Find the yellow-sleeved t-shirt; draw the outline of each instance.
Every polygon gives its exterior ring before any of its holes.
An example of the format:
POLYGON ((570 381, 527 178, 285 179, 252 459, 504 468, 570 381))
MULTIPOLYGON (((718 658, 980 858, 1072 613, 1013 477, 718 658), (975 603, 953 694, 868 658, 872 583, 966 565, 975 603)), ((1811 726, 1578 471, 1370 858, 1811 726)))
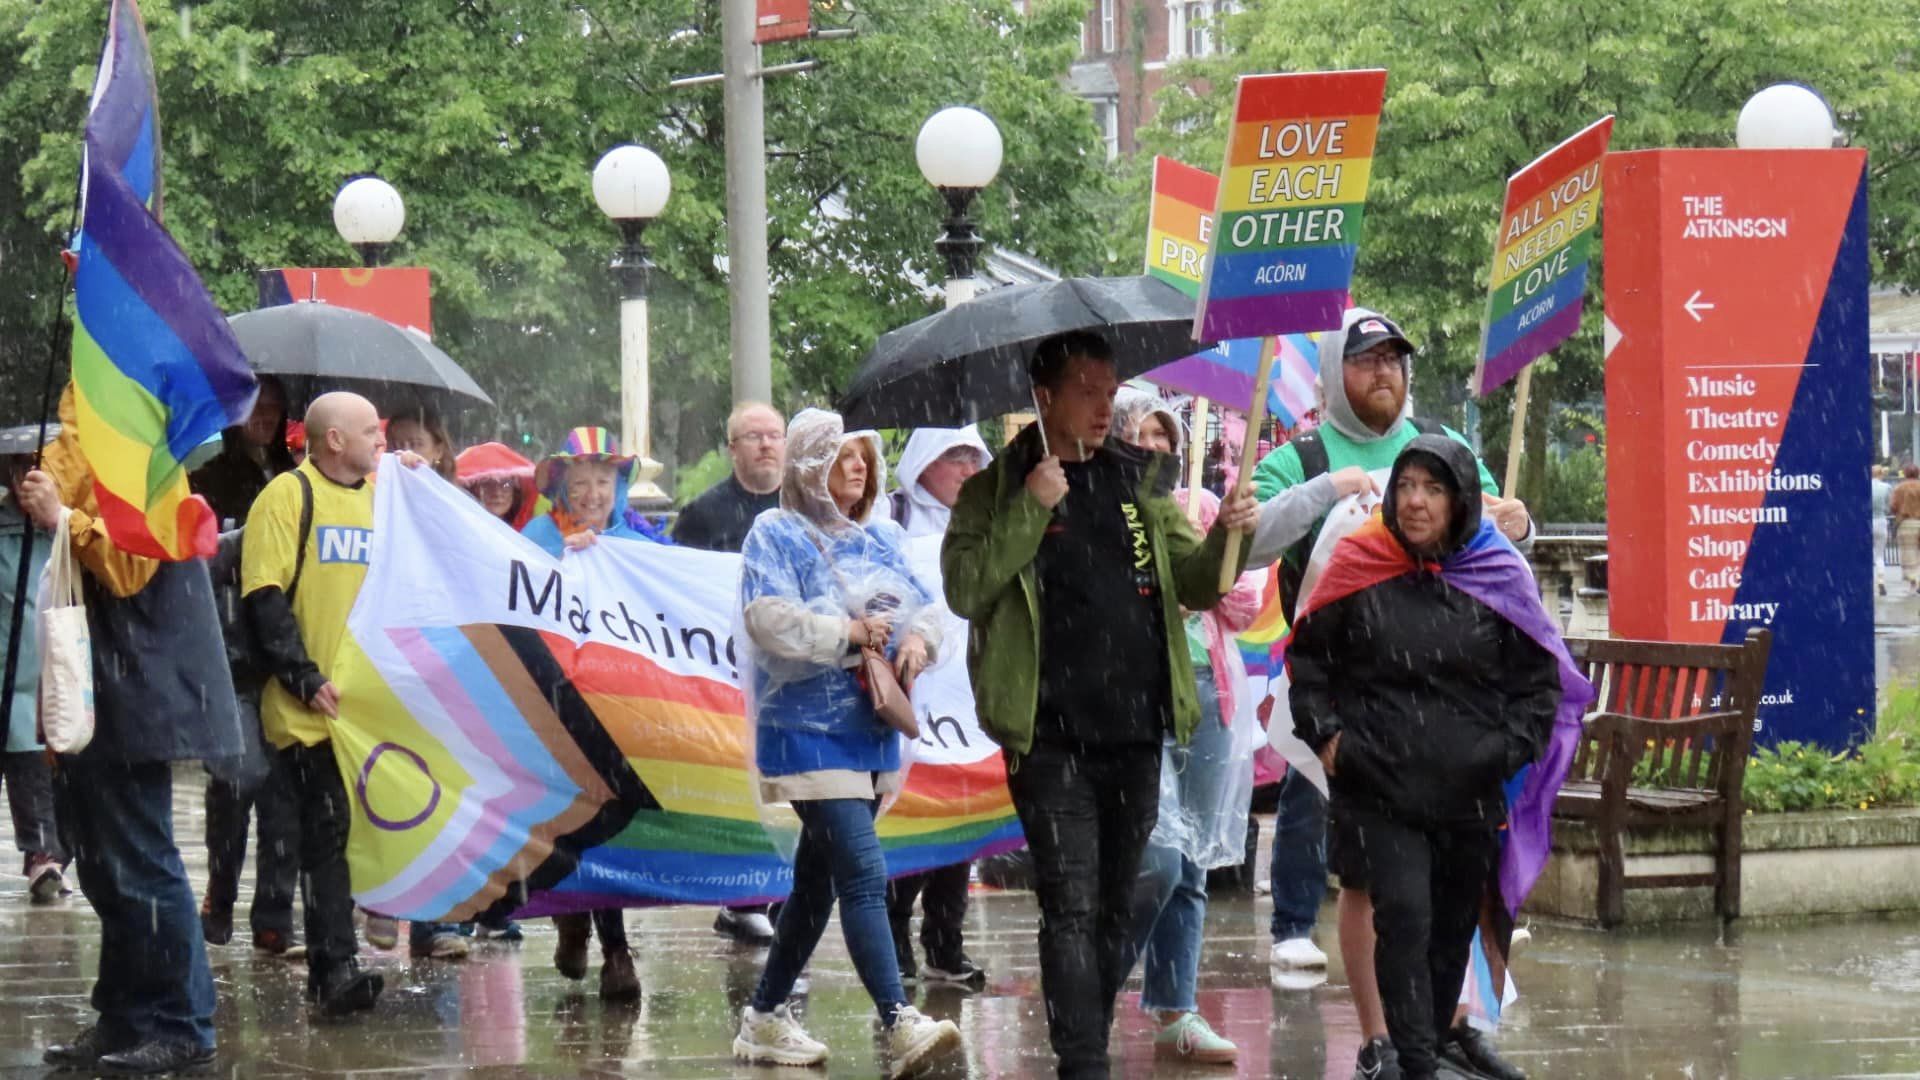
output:
MULTIPOLYGON (((326 477, 308 461, 297 469, 310 482, 313 494, 312 522, 292 611, 308 655, 324 674, 331 674, 341 644, 347 635, 347 620, 366 574, 372 539, 374 492, 370 481, 349 487, 326 477)), ((286 591, 293 581, 303 494, 297 477, 291 472, 272 479, 249 512, 242 548, 242 591, 245 596, 272 585, 286 591)), ((262 700, 262 721, 266 736, 277 748, 317 744, 330 738, 326 717, 294 698, 278 680, 270 680, 262 700)))

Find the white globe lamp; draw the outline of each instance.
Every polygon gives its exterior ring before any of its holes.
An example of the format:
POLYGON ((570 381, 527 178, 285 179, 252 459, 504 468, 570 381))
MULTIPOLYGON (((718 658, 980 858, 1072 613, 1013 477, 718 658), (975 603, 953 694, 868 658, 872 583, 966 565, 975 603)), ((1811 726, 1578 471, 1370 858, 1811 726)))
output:
POLYGON ((990 184, 997 174, 1003 158, 1003 144, 999 130, 991 119, 976 109, 957 106, 939 110, 924 123, 917 137, 915 149, 917 164, 924 177, 936 188, 977 190, 990 184))
POLYGON ((1810 87, 1796 83, 1783 83, 1768 87, 1755 94, 1740 111, 1736 127, 1736 145, 1744 149, 1829 149, 1835 145, 1836 129, 1833 113, 1824 98, 1810 87))
POLYGON ((404 226, 406 218, 404 203, 398 191, 390 184, 377 176, 361 176, 340 187, 333 204, 334 223, 339 236, 358 251, 366 266, 377 266, 385 248, 395 240, 404 226))
POLYGON ((663 211, 671 192, 671 178, 666 164, 655 152, 637 145, 627 144, 610 149, 595 166, 592 175, 592 188, 595 201, 602 212, 616 221, 655 219, 663 211))

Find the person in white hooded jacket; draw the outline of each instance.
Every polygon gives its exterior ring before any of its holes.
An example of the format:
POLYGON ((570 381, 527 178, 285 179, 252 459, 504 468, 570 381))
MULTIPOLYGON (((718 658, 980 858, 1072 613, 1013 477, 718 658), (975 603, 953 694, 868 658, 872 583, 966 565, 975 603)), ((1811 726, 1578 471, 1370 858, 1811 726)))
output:
MULTIPOLYGON (((927 981, 977 986, 985 984, 986 972, 969 958, 964 949, 963 923, 968 903, 971 861, 891 879, 888 890, 888 911, 895 949, 903 981, 925 977, 927 981), (924 970, 917 965, 911 934, 912 911, 917 897, 923 912, 920 940, 927 958, 924 970)), ((897 469, 900 486, 890 496, 891 519, 912 539, 943 536, 963 483, 991 463, 992 456, 974 424, 961 428, 919 428, 909 437, 897 469)))

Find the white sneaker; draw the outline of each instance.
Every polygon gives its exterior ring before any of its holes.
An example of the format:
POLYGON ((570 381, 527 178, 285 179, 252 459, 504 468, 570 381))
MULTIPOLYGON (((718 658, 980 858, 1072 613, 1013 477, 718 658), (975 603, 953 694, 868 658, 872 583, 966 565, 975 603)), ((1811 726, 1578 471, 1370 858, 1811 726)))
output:
POLYGON ((1508 953, 1509 959, 1516 955, 1521 948, 1531 942, 1533 936, 1529 928, 1523 926, 1515 928, 1511 934, 1508 953))
POLYGON ((1325 969, 1328 963, 1327 955, 1309 938, 1292 938, 1273 944, 1270 959, 1271 966, 1284 969, 1325 969))
POLYGON ((888 1032, 890 1055, 893 1064, 891 1076, 896 1079, 916 1075, 939 1055, 958 1048, 961 1043, 960 1031, 951 1020, 934 1020, 910 1006, 902 1005, 897 1010, 894 1022, 888 1032))
POLYGON ((805 1067, 823 1064, 829 1055, 827 1046, 809 1036, 801 1025, 792 1015, 788 1006, 783 1004, 770 1013, 759 1012, 750 1005, 743 1010, 741 1026, 733 1044, 733 1055, 738 1060, 750 1063, 805 1067))

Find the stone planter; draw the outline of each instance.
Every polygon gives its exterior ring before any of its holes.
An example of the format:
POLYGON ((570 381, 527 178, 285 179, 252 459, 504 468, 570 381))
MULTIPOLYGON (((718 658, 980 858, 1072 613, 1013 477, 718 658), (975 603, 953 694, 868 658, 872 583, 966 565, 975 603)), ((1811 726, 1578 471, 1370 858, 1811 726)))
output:
MULTIPOLYGON (((1742 917, 1759 918, 1920 911, 1920 807, 1888 810, 1756 814, 1745 818, 1742 864, 1742 917)), ((1523 910, 1536 914, 1597 923, 1598 849, 1595 831, 1586 823, 1555 820, 1552 856, 1523 910)), ((1625 844, 1628 875, 1711 871, 1710 838, 1706 829, 1673 828, 1629 833, 1625 844)), ((1627 924, 1644 924, 1714 918, 1711 888, 1630 890, 1625 893, 1627 924)))

